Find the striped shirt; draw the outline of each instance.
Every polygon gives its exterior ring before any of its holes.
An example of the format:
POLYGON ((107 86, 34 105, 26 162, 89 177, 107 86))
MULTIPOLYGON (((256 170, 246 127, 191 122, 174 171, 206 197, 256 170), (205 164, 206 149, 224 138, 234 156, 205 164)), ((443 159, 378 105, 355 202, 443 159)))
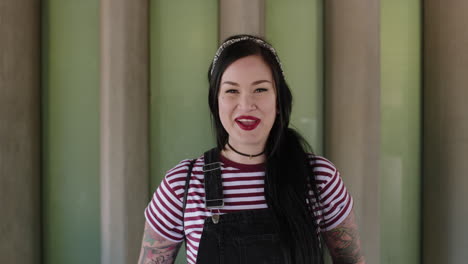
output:
MULTIPOLYGON (((203 156, 196 160, 192 172, 189 185, 186 208, 184 217, 185 231, 182 222, 182 208, 185 183, 190 160, 184 160, 167 172, 162 182, 155 192, 151 201, 145 210, 146 220, 155 232, 169 240, 180 243, 184 238, 184 232, 187 242, 186 250, 188 263, 196 263, 197 254, 205 219, 212 216, 211 212, 205 208, 204 198, 203 171, 204 160, 203 156)), ((309 155, 310 163, 316 176, 319 201, 317 202, 313 194, 310 182, 308 183, 309 199, 312 204, 312 210, 320 232, 331 230, 342 222, 349 214, 352 208, 353 201, 345 187, 338 171, 332 163, 323 157, 313 155, 309 155)), ((247 165, 234 162, 221 156, 224 207, 219 210, 219 214, 248 210, 262 209, 267 208, 264 192, 264 185, 265 169, 263 164, 247 165)))

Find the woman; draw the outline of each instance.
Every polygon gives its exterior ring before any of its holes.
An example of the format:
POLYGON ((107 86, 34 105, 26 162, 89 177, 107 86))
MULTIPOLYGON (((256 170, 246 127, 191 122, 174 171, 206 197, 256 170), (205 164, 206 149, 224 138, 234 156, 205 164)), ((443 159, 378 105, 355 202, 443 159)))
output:
POLYGON ((310 154, 308 145, 297 132, 288 127, 292 104, 292 95, 286 83, 282 67, 276 52, 271 45, 260 38, 248 35, 239 35, 228 38, 219 48, 209 69, 209 103, 217 139, 217 146, 194 161, 184 160, 168 172, 145 211, 146 221, 141 253, 139 263, 173 263, 182 242, 186 242, 188 263, 323 263, 322 237, 335 263, 365 263, 360 248, 360 242, 352 208, 353 202, 333 164, 324 158, 310 154))

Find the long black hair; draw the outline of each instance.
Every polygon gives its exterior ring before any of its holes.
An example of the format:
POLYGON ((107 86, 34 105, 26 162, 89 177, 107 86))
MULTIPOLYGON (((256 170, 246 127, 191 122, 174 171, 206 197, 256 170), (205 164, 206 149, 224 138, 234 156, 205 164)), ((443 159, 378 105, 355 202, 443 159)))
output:
POLYGON ((253 55, 259 55, 270 67, 275 84, 277 95, 277 106, 278 112, 265 146, 266 161, 265 196, 268 206, 272 208, 278 221, 282 248, 288 253, 289 263, 323 263, 323 254, 318 233, 317 221, 311 212, 312 202, 308 200, 307 189, 308 181, 311 185, 316 201, 318 201, 318 195, 315 178, 308 157, 311 148, 299 133, 289 127, 290 118, 292 107, 292 95, 284 77, 280 62, 276 53, 267 42, 258 37, 247 35, 236 35, 225 40, 220 52, 216 54, 215 62, 211 64, 208 72, 209 88, 209 104, 218 147, 220 151, 225 148, 229 135, 222 125, 219 115, 218 100, 219 88, 222 75, 228 66, 238 59, 253 55))

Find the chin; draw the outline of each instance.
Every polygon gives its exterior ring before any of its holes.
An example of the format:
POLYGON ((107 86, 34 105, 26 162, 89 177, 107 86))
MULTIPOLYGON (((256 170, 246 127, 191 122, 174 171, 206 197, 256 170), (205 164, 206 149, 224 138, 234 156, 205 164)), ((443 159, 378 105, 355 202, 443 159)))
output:
POLYGON ((267 141, 267 137, 263 137, 262 133, 259 133, 259 131, 249 131, 239 130, 235 131, 231 131, 235 133, 231 134, 229 133, 227 134, 234 135, 233 137, 230 136, 231 140, 235 140, 234 141, 230 141, 232 145, 233 144, 253 145, 257 145, 267 141))

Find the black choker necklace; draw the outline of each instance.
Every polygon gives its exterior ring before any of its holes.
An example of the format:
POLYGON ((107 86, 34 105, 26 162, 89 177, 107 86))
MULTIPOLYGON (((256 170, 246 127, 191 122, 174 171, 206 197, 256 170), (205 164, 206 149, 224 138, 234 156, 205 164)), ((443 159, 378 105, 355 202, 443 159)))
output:
POLYGON ((245 156, 250 158, 248 159, 254 158, 252 157, 257 157, 263 154, 264 154, 265 151, 262 151, 261 153, 253 155, 243 153, 238 151, 232 147, 229 143, 228 141, 227 144, 234 152, 235 152, 240 155, 245 156))

